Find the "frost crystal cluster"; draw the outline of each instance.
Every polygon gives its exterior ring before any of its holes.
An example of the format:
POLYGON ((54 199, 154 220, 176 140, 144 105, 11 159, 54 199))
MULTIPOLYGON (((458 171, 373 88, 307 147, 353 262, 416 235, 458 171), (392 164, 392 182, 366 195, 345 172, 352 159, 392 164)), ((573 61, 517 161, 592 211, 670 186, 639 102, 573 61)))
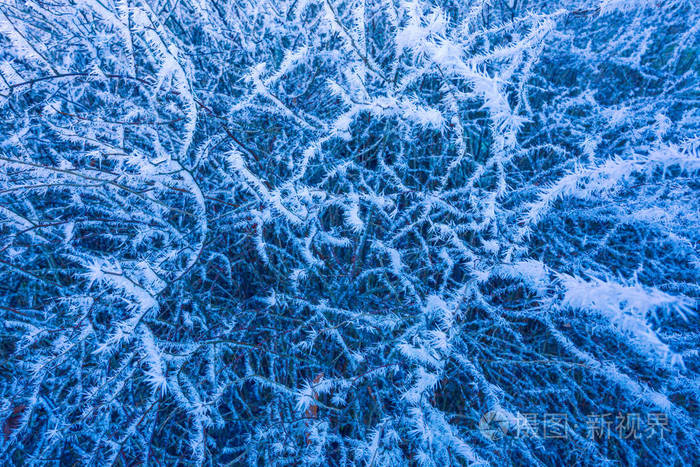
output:
POLYGON ((428 466, 489 465, 693 465, 700 457, 700 5, 689 0, 0 0, 0 462, 4 465, 91 466, 232 465, 428 466))

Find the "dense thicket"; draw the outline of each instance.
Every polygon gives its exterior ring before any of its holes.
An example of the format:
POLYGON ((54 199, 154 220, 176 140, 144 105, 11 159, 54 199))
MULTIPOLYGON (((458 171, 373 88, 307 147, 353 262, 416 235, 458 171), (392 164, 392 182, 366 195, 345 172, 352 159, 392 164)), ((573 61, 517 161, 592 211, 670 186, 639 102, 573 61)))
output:
POLYGON ((691 465, 700 455, 699 257, 700 111, 700 8, 692 0, 412 0, 1 0, 0 21, 0 460, 9 465, 472 465, 691 465), (597 433, 591 421, 605 414, 608 432, 597 433), (643 422, 632 435, 629 414, 643 422))

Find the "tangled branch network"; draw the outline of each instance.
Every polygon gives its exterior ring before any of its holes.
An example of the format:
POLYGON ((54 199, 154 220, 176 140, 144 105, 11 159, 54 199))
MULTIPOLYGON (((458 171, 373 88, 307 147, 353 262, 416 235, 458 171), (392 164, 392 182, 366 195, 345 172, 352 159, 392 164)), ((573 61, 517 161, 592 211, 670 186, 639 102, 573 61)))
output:
POLYGON ((700 6, 687 0, 0 0, 0 460, 3 465, 92 466, 228 465, 433 466, 482 465, 695 465, 700 457, 700 255, 700 6), (631 420, 655 421, 656 433, 631 425, 631 420))

